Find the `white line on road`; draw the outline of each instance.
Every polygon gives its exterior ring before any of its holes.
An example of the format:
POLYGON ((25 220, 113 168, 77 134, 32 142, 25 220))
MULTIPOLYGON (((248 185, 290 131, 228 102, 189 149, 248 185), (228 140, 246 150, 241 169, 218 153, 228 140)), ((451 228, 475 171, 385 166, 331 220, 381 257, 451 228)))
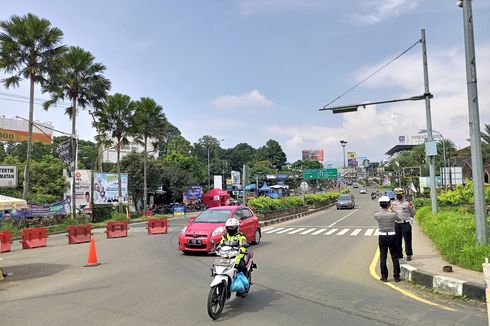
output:
POLYGON ((300 233, 302 235, 303 235, 313 232, 315 229, 316 231, 316 228, 313 228, 309 229, 305 231, 300 233))
POLYGON ((343 235, 349 231, 351 229, 345 228, 347 229, 344 229, 335 235, 341 236, 339 235, 343 235))
POLYGON ((268 234, 277 232, 278 231, 285 229, 283 228, 276 228, 278 229, 274 229, 266 232, 264 232, 268 234))
POLYGON ((274 227, 269 227, 262 229, 262 232, 264 232, 274 229, 274 227))
POLYGON ((379 236, 379 229, 376 229, 373 235, 375 236, 379 236))
POLYGON ((328 229, 323 228, 319 230, 312 233, 310 234, 313 235, 317 235, 327 230, 328 229))
POLYGON ((349 235, 352 236, 356 236, 363 230, 361 229, 356 229, 349 235))
POLYGON ((329 227, 335 226, 334 225, 348 217, 356 212, 357 212, 358 209, 356 209, 350 213, 342 218, 329 225, 329 227))
POLYGON ((305 228, 301 228, 297 229, 288 233, 289 234, 294 234, 303 230, 305 230, 305 228))
POLYGON ((325 233, 325 235, 331 235, 337 231, 339 230, 337 229, 331 229, 331 230, 325 233))
POLYGON ((374 230, 375 229, 367 229, 365 233, 364 232, 364 236, 371 236, 373 234, 374 230))
POLYGON ((288 232, 294 230, 294 228, 288 228, 286 229, 285 229, 279 232, 276 233, 279 234, 280 234, 288 232))

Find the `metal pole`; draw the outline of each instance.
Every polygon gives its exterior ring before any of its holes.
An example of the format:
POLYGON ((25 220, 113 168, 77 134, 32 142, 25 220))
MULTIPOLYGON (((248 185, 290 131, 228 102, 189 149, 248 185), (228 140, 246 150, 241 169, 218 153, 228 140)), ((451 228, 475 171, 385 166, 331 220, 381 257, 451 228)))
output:
POLYGON ((447 189, 447 180, 446 176, 447 170, 446 151, 444 137, 443 138, 441 134, 442 139, 443 151, 443 162, 444 166, 443 171, 443 184, 447 189))
MULTIPOLYGON (((426 110, 427 136, 429 141, 433 141, 432 128, 431 116, 430 103, 430 98, 429 83, 428 74, 427 53, 426 46, 425 29, 421 29, 421 37, 423 60, 424 84, 424 91, 426 110)), ((436 214, 438 209, 437 206, 437 199, 435 173, 435 156, 427 156, 429 163, 430 185, 430 189, 432 208, 432 214, 436 214)))
POLYGON ((208 144, 207 151, 207 176, 208 186, 208 190, 210 190, 210 149, 208 144))
POLYGON ((486 206, 485 199, 481 141, 480 124, 477 85, 476 64, 474 40, 473 24, 472 5, 470 0, 463 0, 464 31, 466 66, 467 88, 468 97, 469 119, 471 150, 472 172, 474 191, 474 205, 476 224, 476 236, 479 244, 487 244, 487 236, 486 206))

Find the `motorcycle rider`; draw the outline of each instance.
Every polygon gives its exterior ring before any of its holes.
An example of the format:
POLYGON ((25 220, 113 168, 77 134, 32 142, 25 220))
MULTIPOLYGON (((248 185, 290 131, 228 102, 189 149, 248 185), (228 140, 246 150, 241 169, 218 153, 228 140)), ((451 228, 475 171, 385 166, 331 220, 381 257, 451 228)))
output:
POLYGON ((226 221, 225 226, 226 232, 220 241, 219 246, 223 245, 225 241, 237 241, 239 244, 239 248, 240 254, 235 257, 235 260, 238 272, 242 272, 245 275, 247 275, 246 264, 244 257, 247 249, 241 245, 247 244, 247 239, 243 234, 239 232, 239 220, 235 218, 231 218, 226 221))

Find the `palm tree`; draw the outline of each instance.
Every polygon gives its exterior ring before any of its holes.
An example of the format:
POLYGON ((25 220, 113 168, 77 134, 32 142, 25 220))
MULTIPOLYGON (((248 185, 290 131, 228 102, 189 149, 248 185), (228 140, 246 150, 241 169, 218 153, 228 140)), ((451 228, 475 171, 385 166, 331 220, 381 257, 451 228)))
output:
POLYGON ((56 27, 52 27, 48 19, 42 19, 30 13, 24 16, 11 16, 10 20, 0 22, 0 69, 10 76, 1 80, 6 88, 17 87, 23 79, 29 80, 30 86, 28 141, 25 169, 24 173, 23 198, 26 199, 28 194, 30 161, 31 161, 32 143, 32 134, 34 115, 34 87, 36 83, 43 83, 45 82, 51 67, 64 52, 65 48, 61 43, 63 35, 62 31, 56 27))
POLYGON ((100 133, 96 138, 100 142, 115 144, 117 153, 118 192, 119 202, 119 211, 122 212, 122 205, 121 201, 122 197, 121 172, 120 165, 120 150, 122 145, 128 144, 128 136, 131 136, 133 125, 132 123, 136 105, 128 95, 117 93, 107 97, 106 100, 98 110, 94 113, 98 117, 98 121, 94 122, 94 125, 100 133))
MULTIPOLYGON (((95 59, 91 53, 79 47, 72 47, 63 55, 61 63, 54 72, 54 76, 43 85, 43 92, 50 92, 51 98, 43 104, 45 110, 61 101, 68 99, 71 103, 71 107, 66 108, 66 113, 71 117, 72 123, 72 136, 74 141, 76 134, 76 128, 77 106, 83 109, 88 106, 99 107, 105 98, 110 87, 110 81, 102 75, 106 68, 103 64, 93 62, 95 59)), ((75 187, 72 187, 72 216, 74 217, 76 213, 76 204, 75 187)), ((72 146, 73 152, 72 156, 75 160, 77 151, 76 146, 72 146)), ((75 173, 73 173, 72 178, 73 186, 75 183, 75 173)), ((74 161, 74 170, 76 165, 74 161)))
POLYGON ((143 169, 144 173, 143 180, 143 208, 146 213, 147 210, 147 152, 148 140, 151 139, 155 141, 154 146, 158 146, 159 141, 165 136, 166 125, 168 124, 165 115, 161 106, 156 103, 152 98, 142 98, 136 102, 136 109, 134 117, 134 131, 135 139, 143 144, 144 148, 144 152, 143 169))

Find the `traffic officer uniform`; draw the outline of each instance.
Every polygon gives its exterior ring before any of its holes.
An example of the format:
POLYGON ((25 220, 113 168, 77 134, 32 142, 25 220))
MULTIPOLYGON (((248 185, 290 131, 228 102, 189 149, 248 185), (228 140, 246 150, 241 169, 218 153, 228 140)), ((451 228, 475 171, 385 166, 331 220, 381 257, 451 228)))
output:
POLYGON ((404 240, 405 246, 405 253, 407 257, 406 260, 408 261, 412 260, 413 253, 412 244, 412 226, 413 218, 415 215, 415 209, 413 205, 409 202, 405 200, 403 196, 405 192, 400 188, 396 188, 394 191, 397 199, 391 202, 391 211, 397 214, 400 220, 395 223, 396 240, 398 253, 399 258, 403 258, 403 253, 402 240, 404 240))
POLYGON ((378 242, 380 254, 380 261, 381 281, 387 282, 388 274, 387 262, 386 264, 388 249, 392 258, 393 268, 393 274, 395 282, 400 282, 400 267, 397 247, 396 244, 395 223, 399 218, 396 213, 389 211, 390 203, 390 198, 386 196, 382 196, 378 201, 383 211, 376 212, 373 217, 378 221, 379 231, 379 238, 378 242))

